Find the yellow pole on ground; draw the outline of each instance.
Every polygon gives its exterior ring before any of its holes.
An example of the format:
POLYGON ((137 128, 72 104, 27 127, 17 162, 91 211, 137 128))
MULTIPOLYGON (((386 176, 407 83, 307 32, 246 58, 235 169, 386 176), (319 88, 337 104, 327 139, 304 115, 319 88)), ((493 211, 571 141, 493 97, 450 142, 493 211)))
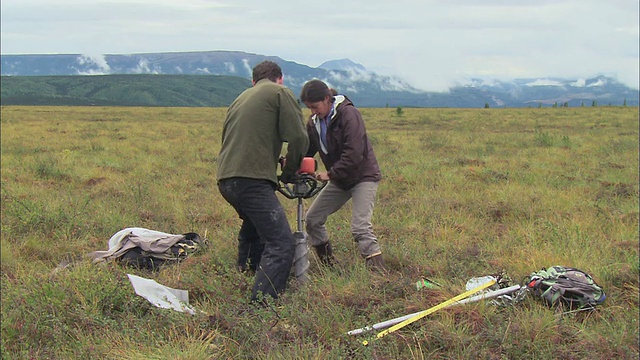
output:
MULTIPOLYGON (((440 309, 444 308, 473 294, 480 291, 485 289, 495 284, 497 280, 493 279, 473 289, 469 290, 450 299, 433 307, 426 310, 418 313, 414 316, 403 321, 377 334, 376 338, 380 338, 420 319, 440 309)), ((369 343, 365 340, 362 344, 366 345, 369 343)))

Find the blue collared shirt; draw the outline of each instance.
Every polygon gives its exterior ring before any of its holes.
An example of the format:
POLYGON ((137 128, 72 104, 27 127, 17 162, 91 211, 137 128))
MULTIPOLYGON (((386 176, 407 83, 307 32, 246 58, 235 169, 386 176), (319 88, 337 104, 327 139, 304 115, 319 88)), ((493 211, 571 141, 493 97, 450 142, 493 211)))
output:
POLYGON ((326 150, 327 149, 328 150, 326 138, 326 134, 328 126, 331 120, 331 118, 334 112, 334 108, 333 105, 328 115, 324 118, 320 120, 320 127, 321 129, 320 138, 326 150))

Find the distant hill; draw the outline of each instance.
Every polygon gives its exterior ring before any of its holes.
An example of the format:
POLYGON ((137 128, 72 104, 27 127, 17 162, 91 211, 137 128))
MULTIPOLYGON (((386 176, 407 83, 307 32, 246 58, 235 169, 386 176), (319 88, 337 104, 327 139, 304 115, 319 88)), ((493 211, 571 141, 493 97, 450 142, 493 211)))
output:
POLYGON ((83 75, 81 76, 2 76, 0 101, 1 105, 102 105, 125 106, 159 106, 186 107, 199 106, 214 107, 227 106, 243 91, 251 86, 251 82, 245 78, 226 76, 168 75, 107 75, 93 76, 83 75))
POLYGON ((507 82, 483 82, 479 80, 451 88, 448 92, 427 92, 416 89, 400 78, 380 75, 369 71, 362 65, 346 59, 328 61, 315 68, 271 56, 232 51, 122 54, 91 56, 75 54, 35 55, 0 55, 2 80, 2 104, 18 101, 24 102, 75 101, 84 98, 91 102, 112 101, 125 105, 135 102, 161 106, 210 106, 214 104, 227 105, 250 80, 252 67, 265 59, 279 63, 285 75, 285 83, 297 96, 305 82, 314 78, 321 79, 340 92, 346 94, 360 107, 485 107, 518 107, 564 105, 572 106, 591 105, 593 101, 601 105, 621 105, 638 106, 638 90, 631 89, 609 77, 602 76, 586 79, 518 79, 507 82), (49 85, 36 86, 37 92, 25 93, 24 88, 29 81, 7 79, 26 76, 41 85, 35 78, 62 75, 65 80, 43 79, 49 85), (76 94, 87 88, 95 88, 81 97, 76 94), (80 78, 75 80, 66 79, 68 76, 80 78), (67 82, 67 86, 60 86, 59 82, 67 82), (119 96, 123 92, 133 96, 119 96), (107 90, 113 86, 120 90, 107 90))
POLYGON ((327 61, 321 64, 318 68, 329 70, 354 71, 365 72, 368 70, 362 65, 354 62, 349 59, 340 59, 334 60, 327 61))

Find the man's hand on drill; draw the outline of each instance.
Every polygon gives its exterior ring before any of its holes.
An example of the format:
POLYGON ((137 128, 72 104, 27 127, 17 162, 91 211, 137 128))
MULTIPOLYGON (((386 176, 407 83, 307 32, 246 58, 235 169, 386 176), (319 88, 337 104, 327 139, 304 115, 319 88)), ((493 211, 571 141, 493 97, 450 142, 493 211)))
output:
POLYGON ((296 181, 297 176, 295 172, 283 171, 281 175, 280 176, 280 181, 286 184, 287 183, 292 183, 296 181))
POLYGON ((325 182, 330 180, 329 173, 327 172, 320 172, 315 175, 315 177, 317 180, 325 182))

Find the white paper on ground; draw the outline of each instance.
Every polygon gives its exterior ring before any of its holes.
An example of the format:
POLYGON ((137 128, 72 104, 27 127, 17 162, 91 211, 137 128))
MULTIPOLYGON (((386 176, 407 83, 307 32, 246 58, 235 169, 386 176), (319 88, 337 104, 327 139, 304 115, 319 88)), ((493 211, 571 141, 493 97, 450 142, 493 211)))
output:
MULTIPOLYGON (((494 280, 497 282, 496 278, 492 276, 484 276, 482 277, 476 277, 472 278, 467 282, 465 287, 467 291, 468 291, 484 284, 490 281, 494 280)), ((496 288, 500 288, 497 284, 492 287, 496 288)), ((489 289, 485 289, 484 292, 486 292, 490 291, 489 289)))
POLYGON ((133 286, 136 293, 146 299, 154 305, 160 308, 171 309, 182 312, 186 312, 193 315, 195 311, 188 303, 188 291, 184 290, 170 288, 160 284, 153 280, 140 277, 135 275, 127 274, 131 283, 133 286))

